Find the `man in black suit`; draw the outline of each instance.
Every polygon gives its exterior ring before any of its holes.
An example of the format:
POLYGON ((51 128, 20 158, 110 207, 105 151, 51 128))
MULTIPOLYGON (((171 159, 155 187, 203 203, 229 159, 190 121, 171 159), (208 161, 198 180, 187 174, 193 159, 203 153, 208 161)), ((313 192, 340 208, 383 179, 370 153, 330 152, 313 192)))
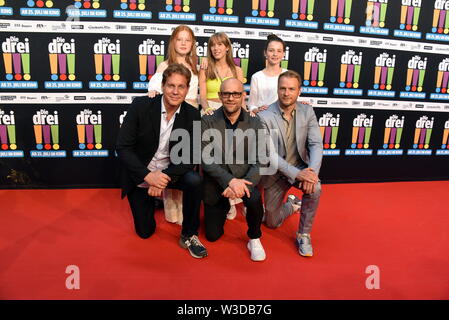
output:
POLYGON ((226 217, 230 207, 229 199, 242 198, 247 210, 246 218, 248 226, 247 234, 250 239, 247 245, 252 261, 263 261, 265 257, 265 252, 260 241, 261 233, 261 223, 263 215, 263 207, 260 193, 256 187, 260 179, 259 162, 257 155, 257 138, 258 130, 263 131, 259 118, 250 117, 249 113, 243 110, 242 106, 245 96, 242 83, 238 79, 232 78, 222 82, 220 89, 219 96, 223 106, 218 109, 211 115, 205 115, 202 119, 202 166, 204 174, 204 207, 206 238, 210 241, 216 241, 223 235, 226 217))
POLYGON ((182 247, 189 250, 190 254, 196 258, 202 258, 207 256, 207 250, 198 239, 198 235, 202 180, 199 174, 194 170, 193 155, 193 125, 195 121, 200 121, 200 114, 198 110, 184 101, 188 91, 191 75, 190 71, 184 66, 180 64, 172 64, 163 72, 162 87, 163 94, 153 98, 139 97, 134 100, 125 117, 118 136, 117 149, 118 155, 122 165, 121 183, 122 187, 122 197, 127 196, 133 215, 136 233, 142 238, 148 238, 155 232, 156 224, 154 217, 154 197, 161 196, 165 188, 171 188, 183 190, 183 219, 181 236, 179 242, 182 247), (190 159, 181 162, 171 154, 172 147, 179 143, 186 143, 182 139, 182 135, 173 134, 175 130, 187 134, 190 138, 187 145, 190 159))

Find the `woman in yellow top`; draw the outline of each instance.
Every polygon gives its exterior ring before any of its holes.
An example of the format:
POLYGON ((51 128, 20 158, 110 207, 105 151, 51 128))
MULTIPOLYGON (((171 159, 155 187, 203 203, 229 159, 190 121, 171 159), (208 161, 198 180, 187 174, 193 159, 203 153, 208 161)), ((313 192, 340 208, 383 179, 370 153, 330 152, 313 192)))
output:
POLYGON ((231 42, 228 36, 222 31, 211 36, 208 41, 207 67, 200 70, 199 75, 200 101, 202 108, 202 114, 218 109, 221 105, 218 95, 220 88, 221 82, 229 78, 236 78, 243 82, 243 73, 240 67, 236 66, 233 59, 231 42))

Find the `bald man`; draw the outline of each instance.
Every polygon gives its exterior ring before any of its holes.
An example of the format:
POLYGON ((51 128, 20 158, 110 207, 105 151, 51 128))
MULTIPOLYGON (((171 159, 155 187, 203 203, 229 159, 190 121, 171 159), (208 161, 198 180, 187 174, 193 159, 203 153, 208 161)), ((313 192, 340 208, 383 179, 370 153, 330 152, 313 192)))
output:
POLYGON ((265 252, 260 240, 261 234, 261 225, 263 214, 263 207, 260 193, 256 187, 260 179, 259 169, 260 165, 257 155, 257 130, 263 130, 260 120, 249 115, 242 107, 245 96, 243 85, 238 79, 231 78, 222 82, 218 95, 223 105, 211 115, 202 116, 202 166, 204 175, 203 194, 205 220, 206 238, 210 241, 217 241, 224 233, 224 225, 226 221, 226 216, 230 208, 229 199, 242 198, 247 210, 246 218, 248 227, 247 234, 250 240, 247 245, 252 261, 263 261, 266 257, 265 252))

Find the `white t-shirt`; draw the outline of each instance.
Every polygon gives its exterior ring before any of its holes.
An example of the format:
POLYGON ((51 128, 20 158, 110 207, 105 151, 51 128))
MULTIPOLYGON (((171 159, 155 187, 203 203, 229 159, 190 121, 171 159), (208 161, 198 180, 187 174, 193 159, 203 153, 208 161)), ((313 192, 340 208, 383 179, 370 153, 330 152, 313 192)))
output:
MULTIPOLYGON (((278 83, 278 79, 279 75, 275 76, 267 76, 262 70, 253 74, 251 78, 250 87, 250 96, 248 102, 249 111, 264 105, 269 105, 273 103, 278 100, 278 95, 277 91, 278 83)), ((282 73, 288 70, 286 69, 282 69, 282 73)))

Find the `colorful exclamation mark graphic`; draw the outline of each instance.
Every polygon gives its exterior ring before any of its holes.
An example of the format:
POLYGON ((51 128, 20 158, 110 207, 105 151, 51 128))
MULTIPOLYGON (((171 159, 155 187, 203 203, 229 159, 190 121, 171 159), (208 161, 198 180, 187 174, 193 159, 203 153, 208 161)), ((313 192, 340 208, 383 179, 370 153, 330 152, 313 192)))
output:
POLYGON ((145 10, 145 0, 121 0, 121 4, 120 6, 122 10, 128 10, 126 9, 133 10, 137 10, 135 9, 141 10, 145 10), (129 5, 128 3, 129 1, 129 5))
POLYGON ((261 15, 259 16, 263 17, 272 17, 274 16, 274 12, 275 0, 252 0, 252 15, 255 16, 261 15))
POLYGON ((350 22, 350 17, 352 6, 352 0, 331 0, 331 14, 330 21, 333 23, 337 22, 338 23, 342 23, 349 24, 350 22))
POLYGON ((312 86, 317 86, 322 87, 324 84, 324 76, 325 72, 326 64, 325 62, 305 62, 305 76, 306 74, 304 83, 307 87, 310 79, 310 84, 312 86), (311 73, 311 78, 309 79, 309 73, 310 75, 311 73))
MULTIPOLYGON (((379 20, 378 25, 380 28, 384 28, 385 26, 386 15, 388 4, 386 3, 381 3, 380 6, 380 16, 379 20)), ((379 3, 375 3, 378 5, 379 5, 379 3)))
POLYGON ((417 7, 402 5, 401 9, 400 28, 400 29, 411 30, 416 31, 418 28, 418 24, 419 16, 421 8, 417 7))
POLYGON ((147 79, 147 55, 139 55, 139 65, 140 81, 142 81, 142 82, 150 79, 152 77, 150 76, 149 75, 147 79))
MULTIPOLYGON (((22 79, 27 81, 31 79, 30 72, 30 53, 12 53, 12 63, 14 74, 14 79, 18 81, 22 80, 22 79), (24 75, 22 77, 22 65, 23 67, 23 71, 24 75)), ((11 63, 9 54, 4 54, 5 66, 6 71, 7 75, 7 80, 12 80, 12 75, 8 77, 11 67, 11 63)))
MULTIPOLYGON (((31 7, 37 6, 39 8, 43 8, 44 6, 48 8, 52 8, 54 4, 53 1, 49 0, 45 1, 39 0, 38 1, 28 0, 27 3, 28 6, 31 7)), ((0 3, 1 5, 1 0, 0 3)))
MULTIPOLYGON (((354 71, 353 76, 354 74, 353 79, 352 87, 356 89, 359 87, 359 81, 360 77, 361 65, 359 64, 356 65, 353 65, 353 67, 354 71)), ((349 83, 348 85, 348 87, 350 87, 349 83)), ((350 83, 352 82, 348 82, 350 83)))
POLYGON ((6 80, 10 81, 14 79, 13 70, 12 54, 10 53, 3 53, 3 58, 5 67, 6 79, 6 80))
POLYGON ((358 85, 360 75, 361 65, 347 64, 341 64, 341 72, 340 83, 340 87, 354 88, 358 88, 359 84, 358 85))
POLYGON ((392 88, 392 82, 394 71, 394 67, 378 66, 375 67, 374 84, 374 89, 387 90, 391 90, 392 88))
POLYGON ((386 127, 384 133, 384 141, 383 148, 386 149, 388 148, 392 149, 393 147, 392 139, 394 142, 394 136, 396 132, 395 129, 397 128, 394 128, 386 127))
POLYGON ((437 77, 436 88, 436 92, 439 93, 443 93, 443 94, 447 93, 448 82, 449 78, 449 71, 438 71, 437 77))
POLYGON ((444 129, 442 143, 442 149, 449 149, 449 129, 444 129))
POLYGON ((51 75, 51 79, 54 81, 58 80, 58 54, 49 54, 50 68, 51 75))
POLYGON ((321 126, 320 129, 322 135, 324 139, 324 148, 327 149, 332 148, 330 149, 335 149, 336 147, 336 140, 338 135, 338 131, 339 127, 337 126, 332 127, 330 126, 321 126))
POLYGON ((435 33, 441 33, 448 34, 449 32, 449 15, 447 11, 443 10, 435 9, 434 12, 432 27, 432 32, 435 33))
POLYGON ((387 73, 387 81, 386 85, 384 85, 386 90, 391 90, 392 88, 392 83, 394 71, 394 67, 386 67, 385 71, 383 71, 387 73))
POLYGON ((16 150, 17 149, 16 140, 15 129, 15 125, 0 125, 0 137, 1 149, 4 150, 8 150, 8 148, 12 150, 16 150), (9 144, 8 141, 8 136, 9 138, 9 144))
POLYGON ((423 88, 423 84, 425 76, 425 74, 426 70, 424 69, 420 70, 418 70, 419 76, 417 90, 418 92, 422 92, 423 88))
POLYGON ((63 81, 67 80, 67 59, 66 54, 58 54, 58 58, 60 75, 59 79, 63 81))
POLYGON ((425 137, 426 129, 424 128, 417 128, 415 129, 414 146, 412 146, 416 149, 417 148, 422 149, 425 137))
POLYGON ((102 124, 88 124, 86 125, 77 125, 79 144, 80 149, 85 149, 86 147, 90 150, 95 149, 102 149, 102 124))
POLYGON ((36 147, 38 150, 42 150, 43 149, 42 130, 42 125, 34 125, 34 131, 36 143, 36 147))
POLYGON ((23 74, 24 72, 23 79, 27 81, 31 79, 30 72, 30 54, 28 53, 22 53, 21 56, 21 60, 23 68, 23 74))
POLYGON ((209 3, 210 8, 209 11, 212 14, 216 14, 216 13, 220 14, 224 14, 225 13, 229 15, 233 14, 233 0, 218 0, 218 7, 217 4, 217 0, 210 0, 209 3))
POLYGON ((332 127, 329 126, 325 128, 325 136, 324 147, 325 149, 329 149, 330 145, 330 142, 332 134, 332 127))
POLYGON ((325 62, 320 62, 319 65, 318 86, 321 87, 324 85, 324 76, 325 72, 326 64, 325 62))
POLYGON ((351 148, 354 149, 357 147, 357 140, 359 132, 359 127, 354 126, 352 131, 352 135, 351 148))
POLYGON ((21 54, 17 53, 13 53, 12 55, 13 59, 14 74, 14 79, 19 81, 22 80, 22 76, 21 59, 21 54))
POLYGON ((399 149, 400 145, 400 142, 402 134, 403 128, 401 127, 398 128, 394 127, 393 128, 387 127, 386 129, 385 127, 384 139, 384 143, 383 148, 385 149, 389 148, 390 149, 396 148, 394 149, 399 149))
POLYGON ((315 0, 292 0, 292 18, 295 19, 306 20, 306 19, 310 21, 313 20, 313 16, 314 6, 315 0), (299 11, 299 16, 298 14, 299 11))
POLYGON ((400 143, 403 130, 403 128, 401 127, 397 128, 393 128, 396 130, 396 137, 395 141, 394 138, 392 141, 391 148, 393 148, 393 141, 394 143, 394 148, 399 149, 400 147, 400 143))
POLYGON ((93 141, 94 143, 93 125, 91 124, 87 124, 86 126, 85 124, 86 133, 87 149, 92 150, 94 147, 93 141))
POLYGON ((96 80, 99 81, 103 80, 103 74, 102 76, 103 70, 103 54, 95 54, 94 56, 95 64, 96 80))
POLYGON ((67 54, 68 73, 69 74, 68 78, 70 81, 74 81, 76 79, 75 72, 75 54, 67 54))
POLYGON ((7 150, 8 148, 7 130, 6 125, 0 125, 0 139, 1 149, 3 150, 7 150))
POLYGON ((88 9, 92 9, 90 8, 96 9, 100 8, 100 0, 75 0, 74 6, 79 9, 81 8, 88 9))
POLYGON ((43 131, 44 143, 44 149, 46 150, 50 150, 51 148, 51 130, 50 125, 43 125, 42 127, 43 131))
POLYGON ((366 127, 365 130, 365 134, 363 147, 366 149, 370 148, 369 147, 369 143, 372 129, 372 127, 366 127))
POLYGON ((363 143, 366 129, 365 127, 360 127, 359 130, 358 141, 357 148, 360 149, 363 147, 363 143))
POLYGON ((425 135, 424 148, 427 149, 429 148, 430 140, 432 132, 433 129, 431 128, 427 129, 423 129, 425 130, 425 135))
POLYGON ((30 70, 30 53, 11 53, 13 54, 7 53, 3 54, 4 59, 6 75, 6 79, 10 81, 14 79, 18 81, 22 80, 22 79, 27 81, 31 79, 30 70), (23 67, 23 77, 22 74, 22 65, 23 67), (14 71, 14 76, 12 75, 14 71))
POLYGON ((189 12, 190 10, 190 0, 166 0, 166 7, 165 7, 167 11, 172 11, 179 12, 183 11, 184 12, 189 12))
POLYGON ((311 64, 311 62, 310 61, 306 61, 305 63, 304 61, 304 79, 303 83, 306 87, 307 86, 310 84, 311 64))
POLYGON ((156 70, 156 59, 155 55, 149 55, 147 56, 148 66, 148 74, 149 74, 148 78, 151 79, 151 78, 154 74, 156 70))
POLYGON ((409 91, 410 91, 412 82, 412 78, 414 73, 414 69, 410 68, 407 71, 406 86, 406 90, 409 91))
POLYGON ((102 147, 102 125, 100 124, 95 124, 94 127, 95 145, 96 150, 97 149, 101 149, 102 147))
POLYGON ((85 125, 81 124, 78 124, 77 127, 77 131, 79 144, 79 148, 82 150, 84 150, 86 147, 85 130, 85 125))
POLYGON ((339 127, 340 126, 334 126, 333 128, 332 126, 332 131, 331 146, 330 144, 331 149, 335 149, 336 147, 336 141, 338 133, 339 127))
POLYGON ((230 15, 233 14, 233 0, 226 0, 226 14, 230 15))
POLYGON ((112 58, 113 78, 114 81, 118 81, 120 78, 120 54, 112 54, 112 58))
POLYGON ((406 88, 406 91, 411 91, 415 92, 416 91, 421 92, 424 80, 425 74, 425 69, 421 70, 417 69, 413 69, 409 68, 407 72, 406 88))
POLYGON ((103 54, 103 58, 104 74, 104 78, 106 81, 110 81, 112 78, 111 72, 112 60, 112 54, 103 54))
POLYGON ((59 125, 51 125, 51 133, 53 144, 53 148, 54 150, 58 150, 59 148, 59 125))

